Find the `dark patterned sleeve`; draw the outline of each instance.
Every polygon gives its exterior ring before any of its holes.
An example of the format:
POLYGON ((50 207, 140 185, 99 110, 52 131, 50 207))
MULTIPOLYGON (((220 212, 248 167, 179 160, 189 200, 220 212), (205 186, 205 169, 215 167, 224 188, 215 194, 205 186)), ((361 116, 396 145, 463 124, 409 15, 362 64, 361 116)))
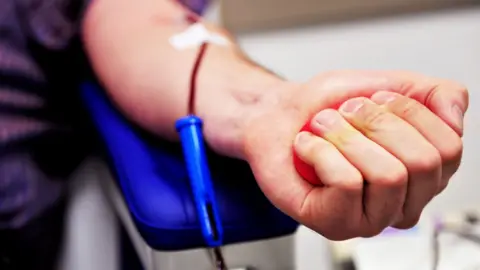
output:
MULTIPOLYGON (((37 153, 49 153, 52 157, 56 150, 49 144, 52 140, 42 141, 47 151, 36 151, 32 145, 37 145, 38 138, 44 138, 58 128, 56 117, 62 113, 52 113, 52 108, 48 102, 53 95, 53 87, 46 68, 56 54, 62 54, 78 33, 80 20, 87 3, 82 0, 0 0, 0 229, 21 227, 50 207, 61 195, 64 184, 46 170, 47 166, 40 163, 37 153), (39 58, 47 59, 47 65, 41 65, 39 58), (37 48, 37 54, 33 53, 32 43, 37 48)), ((55 155, 65 160, 66 155, 55 155)), ((70 92, 66 87, 63 92, 70 92)), ((42 157, 42 162, 49 159, 42 157)))
POLYGON ((33 38, 45 46, 51 49, 60 49, 66 47, 74 35, 78 34, 82 17, 87 6, 92 0, 21 0, 22 4, 21 8, 23 11, 26 29, 33 38))
MULTIPOLYGON (((194 12, 198 14, 203 14, 207 7, 210 1, 208 0, 181 0, 181 1, 184 5, 188 7, 194 12)), ((176 0, 171 0, 174 1, 176 0)))

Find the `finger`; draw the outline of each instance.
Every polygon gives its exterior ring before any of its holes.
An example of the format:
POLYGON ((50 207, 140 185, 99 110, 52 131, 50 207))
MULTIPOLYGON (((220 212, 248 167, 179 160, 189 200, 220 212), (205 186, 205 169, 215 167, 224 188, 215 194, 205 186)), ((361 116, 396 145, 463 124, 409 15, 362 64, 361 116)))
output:
POLYGON ((312 121, 311 128, 313 133, 324 138, 335 146, 362 174, 368 183, 365 187, 364 196, 364 214, 365 222, 369 225, 362 234, 365 236, 371 236, 376 234, 393 223, 396 216, 402 209, 406 193, 407 173, 406 169, 400 161, 381 147, 367 138, 361 133, 354 128, 335 110, 328 109, 317 114, 312 121))
POLYGON ((456 82, 429 77, 424 75, 411 72, 399 71, 333 71, 317 78, 327 89, 331 89, 325 94, 334 95, 338 99, 332 98, 323 103, 329 106, 337 106, 335 102, 329 102, 327 101, 346 100, 354 97, 363 96, 370 96, 376 92, 386 90, 404 95, 413 98, 426 106, 436 114, 461 136, 463 133, 463 117, 469 106, 469 97, 466 87, 456 82))
POLYGON ((308 227, 325 236, 330 240, 339 241, 350 239, 361 235, 362 231, 361 225, 363 221, 363 209, 362 198, 363 200, 362 190, 347 190, 335 187, 316 187, 309 192, 303 204, 300 214, 303 225, 308 227))
POLYGON ((329 239, 334 240, 343 240, 358 236, 358 225, 362 215, 362 197, 363 177, 359 171, 351 164, 344 157, 332 144, 321 138, 314 135, 309 132, 302 132, 297 135, 294 146, 296 152, 299 158, 307 164, 313 167, 318 177, 325 186, 322 188, 314 188, 308 195, 303 204, 301 212, 305 220, 317 221, 305 224, 323 235, 328 235, 329 239))
POLYGON ((309 132, 302 132, 297 135, 294 146, 297 154, 302 161, 313 167, 318 178, 324 185, 332 187, 337 187, 345 189, 357 190, 361 190, 363 185, 363 177, 359 171, 330 143, 320 137, 315 136, 309 132))
POLYGON ((425 76, 421 74, 410 72, 390 71, 386 71, 384 76, 388 77, 390 82, 397 81, 397 86, 393 88, 384 88, 383 90, 391 90, 412 98, 423 104, 437 115, 461 136, 463 135, 463 126, 464 117, 469 105, 469 97, 467 88, 463 85, 454 81, 425 76))
POLYGON ((375 142, 401 161, 407 168, 409 177, 408 182, 408 190, 403 212, 403 219, 400 226, 410 226, 416 224, 421 213, 426 204, 435 196, 440 184, 441 176, 441 159, 440 155, 434 146, 427 141, 413 126, 366 98, 356 98, 343 103, 339 110, 344 118, 371 140, 375 142))
POLYGON ((463 145, 461 138, 443 121, 425 106, 417 101, 401 95, 390 92, 382 91, 372 95, 371 100, 380 105, 383 105, 390 111, 403 119, 415 128, 435 147, 440 154, 443 163, 442 174, 442 180, 439 188, 439 192, 443 190, 447 185, 449 180, 458 169, 461 160, 463 145))
POLYGON ((433 112, 443 120, 461 136, 463 135, 464 119, 464 115, 468 109, 469 99, 468 92, 465 86, 459 84, 454 82, 443 80, 431 79, 431 89, 426 96, 423 103, 433 112))

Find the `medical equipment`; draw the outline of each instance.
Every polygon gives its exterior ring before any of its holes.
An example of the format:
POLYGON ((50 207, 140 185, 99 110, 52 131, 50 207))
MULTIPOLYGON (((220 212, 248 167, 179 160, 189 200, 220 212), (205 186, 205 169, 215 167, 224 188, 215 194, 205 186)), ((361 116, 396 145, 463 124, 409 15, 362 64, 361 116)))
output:
MULTIPOLYGON (((212 269, 213 251, 206 243, 202 231, 194 200, 181 145, 154 137, 139 129, 120 113, 100 86, 93 81, 86 81, 82 86, 82 99, 101 141, 101 162, 87 174, 95 173, 100 180, 104 193, 112 205, 128 235, 145 270, 201 270, 212 269)), ((297 230, 298 223, 274 207, 266 198, 259 188, 247 163, 208 151, 209 166, 223 228, 223 255, 228 261, 231 268, 249 268, 262 270, 295 269, 294 244, 294 234, 297 230)), ((321 249, 324 244, 320 236, 316 241, 321 249)), ((318 264, 323 263, 324 259, 320 259, 318 264)))
POLYGON ((176 34, 169 39, 170 44, 175 48, 181 50, 187 49, 193 47, 195 48, 200 46, 205 43, 216 44, 216 45, 225 46, 229 45, 230 43, 227 38, 217 33, 212 32, 207 29, 203 24, 199 23, 194 23, 184 31, 178 34, 176 34))
POLYGON ((219 270, 227 270, 226 265, 220 247, 223 241, 223 231, 218 212, 216 200, 212 185, 206 154, 203 137, 202 127, 203 123, 201 119, 195 115, 195 100, 197 75, 204 55, 209 43, 202 43, 192 71, 190 84, 188 104, 188 115, 176 121, 176 128, 179 134, 183 150, 185 160, 196 207, 197 214, 205 241, 208 246, 213 248, 213 254, 215 261, 215 267, 219 270))
POLYGON ((194 14, 189 13, 186 17, 187 22, 191 24, 187 30, 170 38, 170 42, 176 49, 185 49, 200 46, 190 77, 187 115, 177 120, 175 125, 180 138, 193 196, 197 214, 204 240, 208 247, 212 248, 212 254, 214 259, 215 269, 222 270, 228 270, 220 247, 223 242, 223 229, 218 211, 217 203, 213 187, 209 168, 207 158, 202 128, 204 123, 199 117, 195 115, 195 101, 198 71, 200 67, 207 48, 209 43, 212 42, 224 45, 228 44, 228 40, 219 35, 209 32, 199 21, 198 17, 194 14))

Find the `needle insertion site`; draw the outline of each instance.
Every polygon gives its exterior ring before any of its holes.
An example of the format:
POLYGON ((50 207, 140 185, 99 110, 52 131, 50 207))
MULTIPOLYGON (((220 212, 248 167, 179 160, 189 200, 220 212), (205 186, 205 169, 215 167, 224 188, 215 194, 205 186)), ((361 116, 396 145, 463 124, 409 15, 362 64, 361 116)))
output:
MULTIPOLYGON (((197 88, 197 79, 199 70, 206 51, 208 47, 208 42, 202 42, 200 47, 191 72, 188 98, 187 115, 177 120, 175 125, 180 138, 181 143, 194 199, 197 216, 199 221, 202 234, 207 246, 213 249, 214 264, 215 270, 225 270, 227 269, 223 255, 220 247, 223 242, 223 231, 220 219, 210 172, 207 159, 206 148, 203 136, 203 120, 195 114, 195 104, 197 88)), ((186 17, 189 23, 196 24, 198 21, 197 17, 190 15, 186 17)))

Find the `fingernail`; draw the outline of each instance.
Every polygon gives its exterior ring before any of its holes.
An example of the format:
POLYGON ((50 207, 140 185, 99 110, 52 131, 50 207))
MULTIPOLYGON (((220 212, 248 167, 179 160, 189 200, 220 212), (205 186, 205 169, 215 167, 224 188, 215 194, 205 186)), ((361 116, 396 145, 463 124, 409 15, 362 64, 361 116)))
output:
POLYGON ((397 94, 390 92, 384 91, 383 91, 375 93, 372 97, 372 100, 379 105, 385 104, 391 102, 397 98, 397 94))
POLYGON ((331 109, 327 109, 320 112, 314 117, 315 122, 320 129, 324 131, 334 129, 336 125, 338 125, 341 116, 336 111, 331 109))
POLYGON ((306 144, 310 140, 311 136, 309 132, 304 132, 306 131, 298 133, 295 139, 295 142, 294 142, 296 146, 302 146, 306 144))
POLYGON ((459 128, 463 128, 464 114, 462 109, 457 105, 453 105, 452 108, 452 112, 454 119, 455 122, 459 128))
POLYGON ((363 107, 365 103, 364 100, 364 98, 355 98, 347 101, 341 105, 339 110, 345 112, 343 113, 351 114, 356 113, 359 109, 363 107))

